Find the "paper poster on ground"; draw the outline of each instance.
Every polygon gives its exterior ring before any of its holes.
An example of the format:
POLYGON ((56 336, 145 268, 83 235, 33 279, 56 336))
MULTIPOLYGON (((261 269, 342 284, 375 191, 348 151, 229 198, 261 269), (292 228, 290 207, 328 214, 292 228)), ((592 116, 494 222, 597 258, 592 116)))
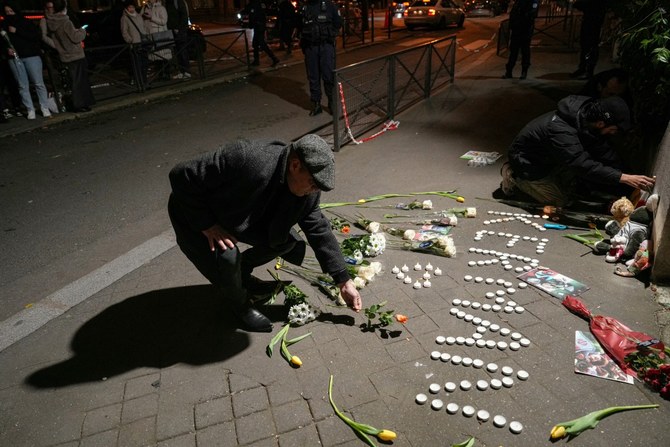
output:
POLYGON ((622 371, 620 367, 607 355, 602 347, 594 337, 590 333, 579 331, 575 331, 575 372, 600 378, 632 384, 634 383, 634 378, 622 371))
POLYGON ((567 295, 577 296, 589 289, 587 285, 554 271, 545 267, 538 267, 518 276, 517 278, 524 281, 533 286, 548 293, 553 296, 562 300, 567 295))

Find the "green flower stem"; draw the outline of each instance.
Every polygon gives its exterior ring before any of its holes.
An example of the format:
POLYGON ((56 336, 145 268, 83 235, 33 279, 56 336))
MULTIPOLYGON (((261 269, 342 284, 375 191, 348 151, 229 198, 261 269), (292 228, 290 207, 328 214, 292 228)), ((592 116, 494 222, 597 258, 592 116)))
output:
POLYGON ((381 200, 389 198, 402 197, 410 197, 410 194, 381 194, 383 195, 372 196, 362 199, 361 199, 356 202, 343 202, 323 203, 319 204, 321 209, 353 205, 357 205, 361 203, 364 203, 381 200))
POLYGON ((330 376, 328 394, 330 403, 337 416, 358 433, 367 444, 372 447, 376 447, 376 445, 367 435, 377 436, 382 431, 368 425, 355 422, 340 412, 333 400, 332 395, 333 375, 330 376))
POLYGON ((270 357, 272 356, 273 352, 274 346, 279 340, 284 338, 289 328, 289 324, 285 324, 282 328, 272 339, 266 348, 266 354, 270 357))
POLYGON ((475 438, 471 436, 469 439, 461 443, 457 444, 453 444, 452 447, 470 447, 474 446, 475 440, 475 438))
POLYGON ((440 191, 418 192, 414 192, 410 194, 413 195, 438 195, 438 196, 450 198, 455 200, 462 196, 455 194, 456 190, 452 190, 450 191, 440 191))
POLYGON ((604 238, 599 230, 595 229, 589 232, 576 234, 567 234, 563 236, 565 237, 574 240, 583 244, 587 246, 593 246, 597 242, 602 241, 604 238))
POLYGON ((286 345, 289 346, 296 343, 309 336, 313 333, 310 332, 308 333, 307 333, 298 337, 288 340, 286 340, 286 345))
POLYGON ((552 440, 560 439, 566 436, 572 438, 577 436, 586 430, 595 428, 602 419, 615 413, 632 410, 658 408, 659 404, 651 405, 623 406, 615 406, 592 412, 579 418, 566 422, 558 424, 552 428, 550 436, 552 440))

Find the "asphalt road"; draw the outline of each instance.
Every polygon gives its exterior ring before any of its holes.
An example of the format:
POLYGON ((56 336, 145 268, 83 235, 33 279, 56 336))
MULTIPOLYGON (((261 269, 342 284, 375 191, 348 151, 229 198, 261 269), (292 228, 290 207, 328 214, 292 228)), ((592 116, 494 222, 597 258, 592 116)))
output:
MULTIPOLYGON (((276 138, 289 141, 329 121, 327 113, 315 118, 308 117, 309 99, 303 64, 297 59, 275 70, 256 72, 235 81, 51 126, 0 140, 3 162, 0 166, 1 245, 3 254, 0 264, 0 321, 5 319, 170 228, 165 210, 169 189, 167 175, 173 164, 236 138, 276 138)), ((498 26, 499 18, 468 20, 464 29, 394 33, 392 40, 338 54, 339 67, 399 50, 456 32, 458 36, 457 71, 477 61, 478 50, 490 40, 498 26)))

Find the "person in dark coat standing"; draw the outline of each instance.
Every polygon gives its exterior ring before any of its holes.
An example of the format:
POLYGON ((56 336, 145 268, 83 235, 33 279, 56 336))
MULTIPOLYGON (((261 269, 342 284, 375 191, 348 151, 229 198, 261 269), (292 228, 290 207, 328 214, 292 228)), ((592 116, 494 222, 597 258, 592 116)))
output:
POLYGON ((501 188, 506 195, 513 195, 517 189, 543 204, 561 206, 569 205, 573 200, 586 198, 589 191, 601 191, 614 197, 631 194, 632 189, 651 190, 655 182, 654 178, 626 173, 614 148, 609 144, 608 137, 630 128, 630 112, 624 100, 616 96, 596 100, 585 96, 571 95, 559 101, 557 109, 535 119, 525 126, 513 141, 508 153, 509 162, 504 163, 501 172, 503 177, 501 188))
POLYGON ((335 40, 342 25, 342 21, 337 8, 331 0, 308 0, 302 11, 300 44, 303 51, 309 85, 311 105, 310 117, 322 113, 321 101, 322 97, 321 83, 323 80, 323 87, 328 103, 328 108, 332 112, 335 103, 333 95, 335 62, 335 40))
POLYGON ((579 0, 574 2, 574 8, 583 11, 582 22, 580 28, 580 58, 578 67, 576 71, 571 73, 571 77, 579 79, 588 79, 592 77, 599 57, 600 36, 607 10, 607 5, 606 0, 579 0))
POLYGON ((175 43, 176 56, 178 63, 180 72, 173 76, 174 79, 188 80, 192 77, 190 71, 189 40, 188 32, 189 26, 189 13, 188 6, 184 0, 165 0, 165 6, 167 13, 167 28, 173 32, 175 43))
POLYGON ((528 71, 530 64, 530 46, 534 28, 534 21, 537 15, 538 9, 538 0, 515 0, 509 15, 510 38, 509 47, 509 55, 503 79, 508 79, 513 77, 513 69, 518 58, 519 51, 521 51, 521 59, 522 70, 520 78, 522 80, 527 78, 528 71))
POLYGON ((250 331, 272 331, 272 322, 252 306, 254 294, 263 293, 262 282, 252 275, 253 270, 281 256, 287 262, 300 265, 304 259, 306 244, 293 227, 297 224, 305 235, 323 271, 329 274, 338 286, 345 302, 356 312, 362 308, 361 298, 349 274, 339 245, 332 231, 329 220, 322 214, 319 204, 321 192, 333 189, 335 168, 332 149, 320 136, 309 134, 290 144, 277 141, 238 141, 174 167, 169 175, 172 188, 168 209, 178 244, 186 256, 211 283, 219 288, 237 316, 250 331), (241 252, 238 242, 243 242, 251 247, 241 252))
POLYGON ((257 66, 260 64, 259 60, 260 50, 264 51, 272 60, 272 67, 275 67, 279 63, 279 59, 275 55, 269 47, 266 41, 266 21, 267 23, 266 7, 264 3, 259 0, 253 0, 244 8, 244 13, 248 15, 249 21, 249 25, 253 30, 252 44, 253 52, 253 58, 252 65, 257 66))
POLYGON ((287 54, 290 55, 292 51, 293 43, 293 34, 295 29, 298 16, 297 12, 291 0, 282 0, 279 4, 278 19, 280 40, 285 49, 287 54))
POLYGON ((87 63, 82 43, 86 37, 86 29, 75 28, 67 13, 67 4, 65 0, 53 0, 54 14, 47 14, 47 33, 54 43, 60 59, 67 68, 70 77, 72 92, 72 102, 75 112, 88 112, 95 101, 89 81, 87 70, 87 63))

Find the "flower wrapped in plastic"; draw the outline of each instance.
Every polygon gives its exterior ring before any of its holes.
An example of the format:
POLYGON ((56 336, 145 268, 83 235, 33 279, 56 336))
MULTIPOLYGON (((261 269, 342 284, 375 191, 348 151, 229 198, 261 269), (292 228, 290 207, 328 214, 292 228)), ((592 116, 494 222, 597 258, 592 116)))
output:
POLYGON ((300 326, 308 323, 317 319, 317 318, 321 313, 320 309, 317 308, 308 303, 302 303, 290 307, 288 314, 288 321, 290 325, 300 326))
POLYGON ((431 254, 444 257, 454 257, 457 251, 452 238, 447 235, 438 235, 437 237, 422 241, 412 240, 392 241, 388 241, 388 247, 394 249, 398 249, 431 254))
POLYGON ((590 330, 606 351, 627 374, 636 375, 641 379, 644 368, 640 368, 636 363, 643 359, 639 358, 639 353, 653 353, 658 362, 665 362, 665 346, 661 341, 647 334, 633 330, 612 317, 592 314, 581 300, 568 294, 562 302, 565 307, 575 314, 589 321, 590 330))

